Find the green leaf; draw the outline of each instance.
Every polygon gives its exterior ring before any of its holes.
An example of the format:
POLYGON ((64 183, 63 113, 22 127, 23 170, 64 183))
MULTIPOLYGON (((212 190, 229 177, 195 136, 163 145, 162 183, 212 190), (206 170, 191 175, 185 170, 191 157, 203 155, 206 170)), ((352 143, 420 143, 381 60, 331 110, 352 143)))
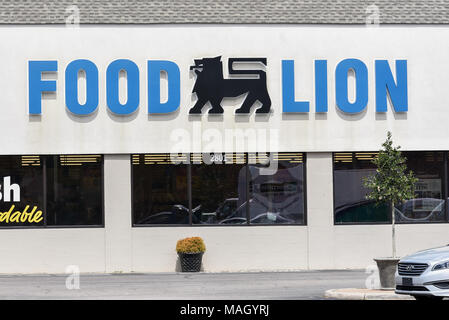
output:
POLYGON ((388 132, 386 141, 382 144, 382 148, 372 162, 376 165, 376 173, 364 179, 363 183, 366 188, 370 190, 365 198, 376 201, 376 204, 387 203, 399 203, 415 197, 415 184, 418 180, 414 175, 412 171, 407 172, 406 158, 402 154, 400 150, 400 146, 394 147, 393 144, 391 132, 388 132))

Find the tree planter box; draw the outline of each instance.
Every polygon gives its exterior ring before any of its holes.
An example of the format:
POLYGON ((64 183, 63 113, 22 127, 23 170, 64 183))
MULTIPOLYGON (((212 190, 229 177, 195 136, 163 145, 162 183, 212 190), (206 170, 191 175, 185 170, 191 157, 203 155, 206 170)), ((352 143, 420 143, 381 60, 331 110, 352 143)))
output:
POLYGON ((379 271, 379 275, 381 287, 381 289, 387 290, 391 290, 395 288, 395 274, 397 266, 398 263, 400 259, 398 258, 376 258, 378 259, 374 259, 377 264, 379 271))
POLYGON ((203 252, 199 252, 201 253, 178 253, 179 259, 180 259, 181 269, 182 272, 199 272, 201 269, 202 260, 203 252))

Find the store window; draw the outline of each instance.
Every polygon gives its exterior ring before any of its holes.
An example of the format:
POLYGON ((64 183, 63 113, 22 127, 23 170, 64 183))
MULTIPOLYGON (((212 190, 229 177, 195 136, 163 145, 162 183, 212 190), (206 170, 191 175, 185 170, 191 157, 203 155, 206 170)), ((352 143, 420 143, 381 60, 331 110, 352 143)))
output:
MULTIPOLYGON (((305 224, 305 208, 304 155, 300 153, 281 153, 273 158, 276 163, 275 170, 268 170, 272 167, 260 161, 256 155, 237 153, 215 153, 211 154, 190 154, 183 156, 182 161, 172 161, 169 154, 132 155, 133 199, 133 225, 183 224, 206 225, 291 224, 305 224)), ((269 156, 260 157, 266 162, 269 156)))
POLYGON ((146 154, 144 155, 132 155, 132 161, 133 169, 132 173, 133 185, 133 223, 138 225, 153 224, 189 224, 189 206, 187 189, 188 169, 187 165, 182 163, 186 160, 182 158, 171 159, 170 154, 146 154))
POLYGON ((445 183, 444 174, 445 176, 444 156, 444 152, 402 152, 407 159, 407 165, 408 169, 413 171, 418 180, 415 186, 415 198, 404 202, 396 206, 395 211, 396 215, 395 217, 397 222, 441 222, 446 220, 446 214, 444 197, 445 189, 445 183))
POLYGON ((0 210, 1 214, 0 221, 0 226, 4 227, 15 226, 43 226, 45 222, 44 211, 44 194, 43 189, 44 181, 43 168, 41 156, 0 156, 0 175, 1 191, 0 210))
MULTIPOLYGON (((358 153, 334 153, 334 202, 335 224, 367 223, 391 223, 389 204, 376 205, 374 201, 366 199, 367 190, 363 185, 364 178, 375 173, 375 167, 372 160, 378 153, 362 152, 358 153)), ((445 198, 446 190, 444 177, 447 158, 443 152, 402 152, 406 159, 408 170, 412 170, 418 179, 415 188, 415 198, 400 204, 395 205, 395 218, 398 223, 418 223, 447 221, 446 217, 445 198)))
POLYGON ((67 155, 47 156, 27 155, 25 156, 0 156, 0 179, 2 179, 2 197, 0 201, 0 227, 22 226, 103 226, 103 200, 102 155, 67 155))
POLYGON ((222 153, 216 153, 212 154, 192 154, 192 222, 195 224, 238 224, 247 223, 246 204, 247 197, 246 180, 246 162, 244 154, 222 153))
POLYGON ((250 201, 249 208, 251 224, 305 224, 305 197, 304 170, 303 155, 300 153, 282 153, 280 154, 274 154, 273 157, 278 166, 271 172, 269 164, 264 165, 256 159, 256 155, 250 155, 250 163, 257 162, 258 164, 249 165, 249 187, 250 201), (256 161, 252 161, 251 156, 256 161))
POLYGON ((46 186, 47 200, 46 221, 47 225, 102 225, 103 221, 102 162, 102 157, 99 155, 62 155, 58 156, 47 156, 45 160, 46 168, 47 188, 46 186))
POLYGON ((387 205, 376 206, 375 201, 365 199, 368 191, 363 185, 363 179, 375 173, 375 166, 371 162, 376 153, 334 153, 334 201, 335 223, 339 224, 346 223, 362 223, 383 222, 385 223, 389 221, 389 210, 387 205))

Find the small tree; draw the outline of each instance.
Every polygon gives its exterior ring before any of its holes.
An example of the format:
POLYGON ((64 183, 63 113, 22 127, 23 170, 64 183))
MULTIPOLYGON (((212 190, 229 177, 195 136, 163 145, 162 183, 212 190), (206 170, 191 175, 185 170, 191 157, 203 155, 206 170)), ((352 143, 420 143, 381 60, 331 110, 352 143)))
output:
POLYGON ((388 132, 386 141, 382 144, 382 148, 379 152, 378 156, 371 161, 376 165, 377 169, 375 174, 368 177, 364 180, 364 186, 370 190, 366 197, 371 200, 375 200, 377 205, 383 203, 389 204, 391 209, 392 229, 392 252, 394 259, 396 255, 395 216, 395 204, 398 204, 406 200, 414 198, 415 188, 415 184, 418 180, 414 175, 412 171, 407 172, 406 158, 401 155, 400 146, 393 147, 393 142, 391 138, 391 132, 388 132))

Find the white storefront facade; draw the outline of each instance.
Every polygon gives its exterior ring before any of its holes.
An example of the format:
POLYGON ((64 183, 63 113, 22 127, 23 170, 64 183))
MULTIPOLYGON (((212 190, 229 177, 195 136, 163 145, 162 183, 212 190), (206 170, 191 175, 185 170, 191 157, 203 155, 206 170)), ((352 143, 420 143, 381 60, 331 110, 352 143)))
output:
POLYGON ((388 26, 384 27, 346 26, 257 25, 131 26, 102 25, 77 28, 25 26, 9 26, 0 29, 3 46, 0 83, 1 93, 0 177, 10 177, 3 181, 0 226, 0 273, 63 273, 68 265, 78 265, 81 272, 172 272, 177 270, 176 240, 189 236, 202 236, 208 249, 202 261, 205 272, 365 268, 373 263, 372 258, 391 255, 391 226, 386 209, 367 202, 361 180, 374 170, 370 162, 389 131, 408 159, 408 165, 420 179, 416 198, 397 207, 397 249, 400 256, 422 249, 449 244, 448 190, 449 116, 448 105, 449 55, 449 28, 442 26, 388 26), (275 169, 256 163, 267 153, 274 154, 275 169), (36 208, 34 221, 26 220, 25 207, 36 208), (248 113, 235 113, 244 104, 255 105, 248 113), (202 98, 205 106, 192 112, 192 107, 202 98), (16 209, 23 213, 11 219, 16 209), (256 112, 268 107, 270 112, 256 112))

